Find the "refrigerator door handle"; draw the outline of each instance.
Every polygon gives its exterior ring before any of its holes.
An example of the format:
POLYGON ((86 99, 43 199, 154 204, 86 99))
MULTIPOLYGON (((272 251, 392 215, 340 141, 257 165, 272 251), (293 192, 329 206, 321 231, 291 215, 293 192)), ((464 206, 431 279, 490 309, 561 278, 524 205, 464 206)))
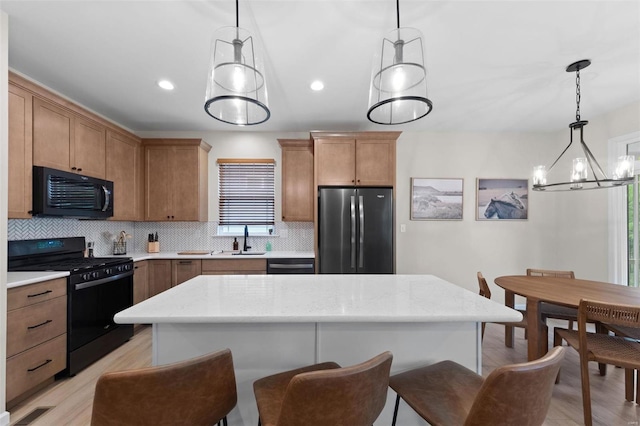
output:
POLYGON ((364 219, 365 221, 364 214, 364 205, 363 196, 359 196, 359 203, 358 207, 359 213, 359 222, 360 220, 359 227, 359 258, 358 267, 363 269, 364 265, 364 219))
POLYGON ((351 219, 351 248, 350 246, 351 252, 351 268, 355 270, 356 266, 356 215, 355 196, 350 196, 350 205, 351 211, 350 209, 351 219))

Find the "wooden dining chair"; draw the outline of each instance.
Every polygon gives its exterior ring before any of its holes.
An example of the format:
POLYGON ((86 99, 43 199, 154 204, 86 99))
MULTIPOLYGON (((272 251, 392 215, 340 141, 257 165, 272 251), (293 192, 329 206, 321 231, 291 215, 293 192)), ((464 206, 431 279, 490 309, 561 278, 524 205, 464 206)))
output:
POLYGON ((96 384, 91 421, 91 426, 151 425, 213 425, 217 423, 227 425, 226 416, 237 404, 237 394, 232 355, 229 348, 221 351, 184 361, 171 364, 132 370, 105 373, 101 375, 96 384))
POLYGON ((358 365, 341 368, 334 361, 301 368, 265 377, 254 382, 254 390, 259 416, 259 426, 321 426, 332 425, 371 426, 380 414, 386 402, 392 356, 391 352, 386 352, 358 365))
POLYGON ((396 424, 397 415, 400 399, 404 401, 432 426, 449 425, 479 426, 484 425, 500 426, 504 425, 539 426, 544 422, 550 403, 554 382, 564 356, 565 348, 557 347, 548 352, 544 357, 525 363, 502 366, 491 372, 486 379, 472 371, 452 361, 445 361, 391 376, 389 385, 397 394, 392 426, 396 424))
MULTIPOLYGON (((542 302, 540 305, 541 318, 546 322, 547 318, 559 319, 568 321, 568 328, 573 329, 574 321, 577 321, 577 309, 554 304, 546 302, 542 302)), ((573 271, 548 270, 540 269, 534 269, 528 268, 526 271, 527 276, 553 277, 575 279, 575 275, 573 271)))
MULTIPOLYGON (((486 281, 481 272, 477 272, 477 276, 479 287, 479 295, 491 300, 491 291, 486 281)), ((523 320, 516 322, 496 322, 496 324, 500 324, 502 325, 523 328, 525 331, 525 338, 526 336, 527 326, 527 322, 526 311, 519 311, 523 316, 523 320)), ((482 332, 481 336, 484 337, 486 323, 482 323, 482 332)), ((513 347, 513 344, 509 345, 509 342, 505 341, 505 346, 509 347, 513 347)))
POLYGON ((554 346, 560 345, 563 340, 579 352, 583 402, 584 420, 586 426, 592 426, 592 417, 588 363, 590 361, 618 366, 626 369, 625 378, 629 377, 629 373, 640 368, 640 343, 621 336, 610 335, 606 333, 591 333, 586 331, 587 322, 598 322, 614 326, 635 327, 640 327, 640 307, 620 304, 611 304, 582 299, 578 311, 578 331, 559 328, 554 328, 554 346))

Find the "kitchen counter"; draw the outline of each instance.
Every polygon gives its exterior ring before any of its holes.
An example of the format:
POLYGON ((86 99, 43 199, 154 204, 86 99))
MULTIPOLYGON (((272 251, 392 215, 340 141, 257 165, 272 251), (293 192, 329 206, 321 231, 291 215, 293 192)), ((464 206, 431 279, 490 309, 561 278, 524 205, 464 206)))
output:
MULTIPOLYGON (((121 257, 126 258, 131 257, 134 262, 143 260, 162 259, 249 259, 256 258, 260 259, 281 258, 315 258, 314 252, 276 251, 267 252, 263 255, 232 255, 230 251, 221 253, 216 251, 212 254, 178 255, 178 252, 165 252, 155 253, 139 252, 129 253, 121 257)), ((47 271, 42 272, 8 272, 7 284, 7 288, 17 287, 58 278, 69 276, 69 272, 47 271)), ((101 256, 104 257, 113 257, 111 256, 101 256)))
POLYGON ((60 278, 69 276, 69 271, 44 271, 42 272, 7 272, 7 288, 17 287, 60 278))
MULTIPOLYGON (((332 360, 344 366, 357 364, 387 350, 393 352, 392 374, 408 369, 449 359, 480 373, 482 365, 481 324, 486 321, 517 321, 522 318, 520 313, 432 275, 256 275, 198 276, 115 315, 116 323, 152 323, 152 356, 154 365, 166 364, 229 348, 233 355, 239 401, 228 417, 230 425, 254 426, 258 419, 251 384, 258 378, 297 367, 332 360)), ((398 424, 415 426, 425 424, 413 411, 405 407, 399 412, 398 424)), ((389 390, 387 403, 375 426, 391 424, 395 394, 389 390)))
POLYGON ((119 323, 173 323, 322 322, 360 322, 364 321, 387 322, 497 321, 504 322, 518 321, 522 318, 520 313, 432 275, 342 275, 334 274, 310 275, 201 275, 157 295, 117 314, 114 319, 119 323))
POLYGON ((259 259, 280 258, 315 258, 314 252, 283 251, 271 251, 261 255, 232 255, 232 251, 219 252, 214 250, 213 254, 198 254, 180 255, 179 252, 166 252, 152 253, 142 252, 128 253, 126 257, 132 257, 134 261, 161 259, 251 259, 255 258, 259 259))

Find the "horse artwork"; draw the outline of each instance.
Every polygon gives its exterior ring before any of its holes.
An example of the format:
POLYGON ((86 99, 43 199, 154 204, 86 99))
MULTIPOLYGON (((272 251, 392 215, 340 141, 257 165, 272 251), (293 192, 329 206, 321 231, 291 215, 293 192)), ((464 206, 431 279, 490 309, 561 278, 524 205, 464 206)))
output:
POLYGON ((478 201, 477 220, 524 220, 528 219, 528 201, 527 180, 513 179, 478 179, 478 201))
POLYGON ((519 206, 514 204, 497 199, 492 199, 485 211, 484 216, 489 219, 497 215, 497 219, 527 219, 527 212, 523 206, 519 206))

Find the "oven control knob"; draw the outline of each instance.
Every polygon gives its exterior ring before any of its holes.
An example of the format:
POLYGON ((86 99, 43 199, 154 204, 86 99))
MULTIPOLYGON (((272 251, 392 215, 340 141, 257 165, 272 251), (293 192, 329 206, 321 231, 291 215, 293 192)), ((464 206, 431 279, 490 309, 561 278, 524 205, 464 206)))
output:
POLYGON ((83 273, 81 277, 83 281, 86 281, 90 279, 90 274, 86 273, 84 275, 83 273))
POLYGON ((92 272, 91 274, 91 278, 95 279, 99 278, 99 274, 96 270, 96 272, 92 272))
POLYGON ((122 265, 117 266, 116 268, 118 272, 122 272, 123 270, 123 269, 122 265))

